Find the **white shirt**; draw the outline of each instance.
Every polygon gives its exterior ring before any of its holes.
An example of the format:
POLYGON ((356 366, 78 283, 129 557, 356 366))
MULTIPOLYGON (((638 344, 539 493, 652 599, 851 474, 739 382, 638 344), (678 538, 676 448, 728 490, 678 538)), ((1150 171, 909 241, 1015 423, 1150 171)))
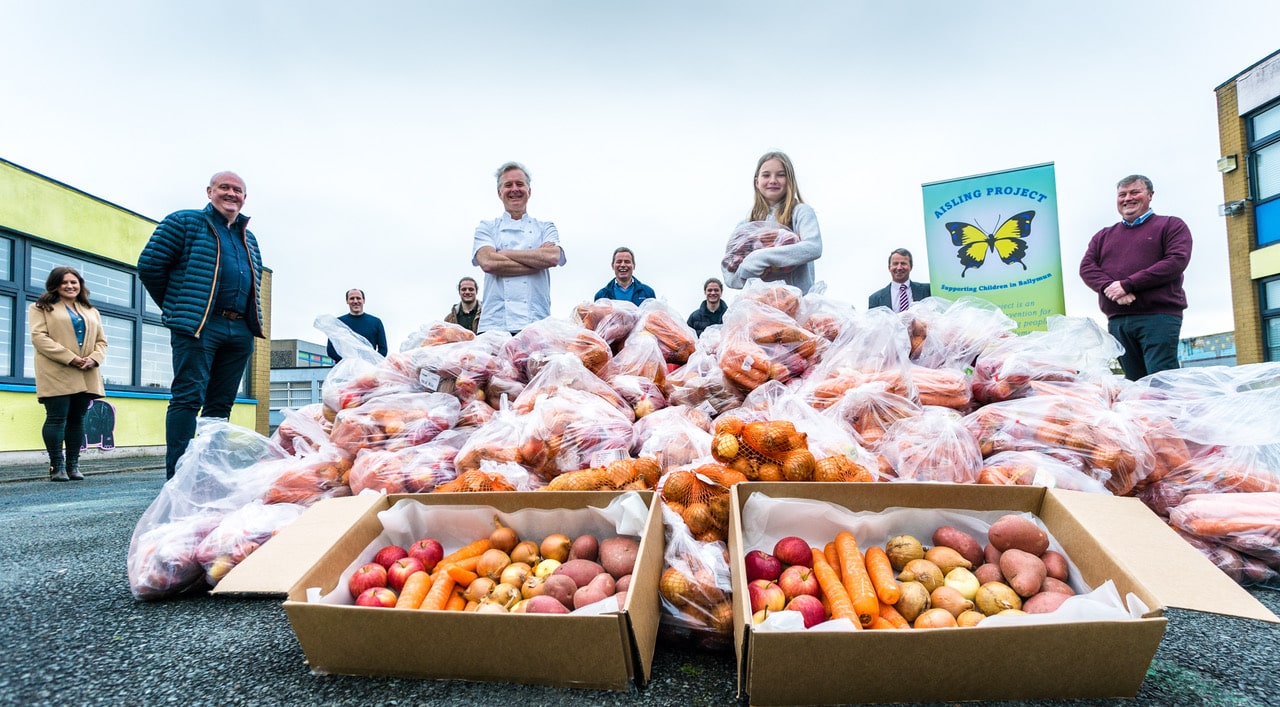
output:
MULTIPOLYGON (((486 273, 479 326, 480 333, 491 330, 515 332, 534 322, 550 316, 550 273, 548 269, 530 275, 502 277, 486 273)), ((533 250, 548 242, 560 243, 557 229, 552 222, 533 219, 526 214, 517 221, 504 212, 500 218, 481 222, 476 229, 473 241, 473 265, 479 265, 475 255, 482 247, 489 246, 497 250, 533 250)), ((558 264, 562 266, 567 262, 562 248, 558 264)))

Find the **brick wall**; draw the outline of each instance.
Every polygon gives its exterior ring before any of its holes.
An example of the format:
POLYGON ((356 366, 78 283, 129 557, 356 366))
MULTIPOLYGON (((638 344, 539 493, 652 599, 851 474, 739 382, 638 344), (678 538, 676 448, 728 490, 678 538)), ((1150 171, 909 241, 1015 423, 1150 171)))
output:
POLYGON ((255 340, 255 348, 250 370, 252 396, 258 401, 256 408, 256 431, 264 436, 269 434, 270 416, 271 316, 272 270, 264 268, 262 278, 261 304, 263 316, 263 333, 265 338, 255 340))
MULTIPOLYGON (((1236 360, 1238 364, 1263 362, 1263 349, 1259 298, 1256 283, 1250 278, 1250 253, 1254 245, 1255 222, 1252 201, 1248 201, 1240 214, 1226 217, 1227 241, 1235 334, 1236 360)), ((1238 114, 1236 82, 1232 81, 1217 89, 1221 156, 1236 155, 1237 169, 1222 175, 1224 202, 1243 200, 1249 196, 1247 135, 1246 122, 1238 114)))

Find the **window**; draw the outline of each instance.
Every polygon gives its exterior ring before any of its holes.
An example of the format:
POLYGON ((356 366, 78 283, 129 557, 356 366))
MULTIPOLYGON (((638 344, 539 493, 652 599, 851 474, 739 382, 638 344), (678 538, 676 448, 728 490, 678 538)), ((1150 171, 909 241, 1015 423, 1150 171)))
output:
POLYGON ((269 409, 274 410, 279 410, 287 408, 295 409, 319 401, 313 397, 313 382, 309 380, 299 381, 271 381, 270 386, 270 402, 269 409))
POLYGON ((0 232, 0 261, 8 270, 0 269, 0 275, 8 274, 9 280, 0 277, 0 382, 30 385, 34 382, 34 351, 26 334, 26 306, 43 293, 49 272, 55 267, 63 265, 74 267, 84 277, 91 301, 101 317, 108 347, 101 369, 104 385, 113 390, 132 390, 136 392, 166 392, 172 380, 169 335, 162 325, 160 311, 145 293, 134 271, 128 266, 99 259, 92 255, 9 232, 0 232))
POLYGON ((35 292, 43 292, 48 275, 53 268, 62 265, 74 267, 82 275, 89 290, 91 300, 95 305, 107 304, 128 308, 134 307, 134 275, 126 271, 92 263, 76 257, 39 247, 32 246, 29 269, 30 275, 30 289, 35 292))
POLYGON ((15 319, 14 314, 14 297, 0 296, 0 378, 14 375, 12 368, 13 363, 12 358, 14 326, 15 319))
POLYGON ((103 315, 102 320, 104 333, 108 343, 107 353, 101 367, 104 385, 114 385, 129 386, 134 385, 133 375, 134 331, 135 322, 121 318, 103 315))
POLYGON ((161 326, 143 323, 141 331, 141 376, 140 385, 152 388, 167 388, 172 381, 173 375, 169 331, 161 326))
POLYGON ((1264 361, 1280 361, 1280 277, 1273 277, 1260 283, 1263 332, 1264 361))
POLYGON ((12 262, 13 256, 14 242, 8 238, 0 237, 0 281, 8 281, 13 279, 12 273, 13 269, 12 262))
POLYGON ((1256 240, 1259 247, 1280 241, 1280 102, 1248 118, 1249 135, 1250 163, 1253 192, 1251 196, 1255 203, 1255 218, 1257 227, 1256 240))

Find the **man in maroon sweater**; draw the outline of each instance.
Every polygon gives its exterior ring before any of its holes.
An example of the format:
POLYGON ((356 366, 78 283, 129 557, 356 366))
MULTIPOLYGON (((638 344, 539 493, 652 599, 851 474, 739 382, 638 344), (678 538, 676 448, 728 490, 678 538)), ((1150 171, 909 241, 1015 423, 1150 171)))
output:
POLYGON ((1091 239, 1080 265, 1080 275, 1085 284, 1098 293, 1100 309, 1108 318, 1109 331, 1125 349, 1119 360, 1127 379, 1134 380, 1165 370, 1178 368, 1177 350, 1183 311, 1187 306, 1182 277, 1191 257, 1192 239, 1188 226, 1178 217, 1155 215, 1149 206, 1154 192, 1152 182, 1143 175, 1129 175, 1117 184, 1117 208, 1122 218, 1121 222, 1101 230, 1091 239))

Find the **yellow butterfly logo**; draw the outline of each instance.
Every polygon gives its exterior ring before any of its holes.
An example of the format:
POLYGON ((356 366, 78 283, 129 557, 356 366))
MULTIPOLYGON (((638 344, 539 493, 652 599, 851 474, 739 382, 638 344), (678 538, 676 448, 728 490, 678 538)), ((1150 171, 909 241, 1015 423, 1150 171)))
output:
POLYGON ((1004 221, 991 235, 971 224, 960 222, 949 222, 944 225, 951 234, 953 245, 959 246, 957 257, 964 267, 961 276, 970 268, 977 268, 982 266, 989 252, 995 252, 1003 263, 1010 264, 1016 262, 1026 270, 1027 266, 1022 261, 1026 254, 1027 244, 1023 239, 1029 237, 1034 211, 1023 211, 1004 221))

